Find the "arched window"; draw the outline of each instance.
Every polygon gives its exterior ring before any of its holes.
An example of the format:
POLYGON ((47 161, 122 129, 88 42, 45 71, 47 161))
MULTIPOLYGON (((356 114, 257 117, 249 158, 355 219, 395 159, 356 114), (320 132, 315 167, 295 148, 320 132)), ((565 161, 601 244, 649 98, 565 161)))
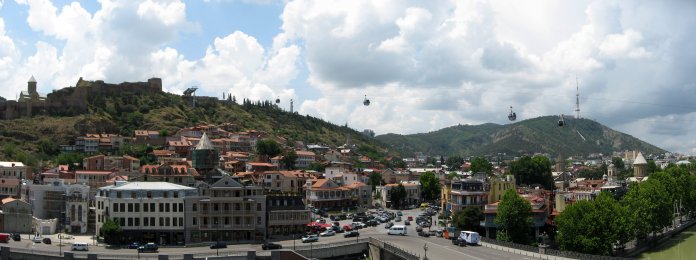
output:
POLYGON ((75 205, 71 205, 71 211, 70 209, 71 213, 70 213, 71 215, 71 220, 75 220, 76 218, 76 212, 75 205))

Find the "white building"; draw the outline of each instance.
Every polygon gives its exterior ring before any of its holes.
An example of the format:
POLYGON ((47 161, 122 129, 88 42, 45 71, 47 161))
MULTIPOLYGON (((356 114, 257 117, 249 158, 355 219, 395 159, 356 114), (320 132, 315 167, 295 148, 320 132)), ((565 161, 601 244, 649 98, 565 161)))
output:
POLYGON ((97 233, 107 219, 116 219, 123 231, 122 242, 138 241, 147 242, 155 242, 161 244, 183 244, 185 240, 185 222, 184 198, 197 195, 197 189, 166 182, 117 182, 117 184, 99 188, 96 195, 96 227, 97 233))
POLYGON ((23 187, 22 196, 31 204, 34 217, 43 220, 55 219, 63 221, 60 226, 74 233, 84 233, 88 232, 89 217, 89 195, 90 187, 83 184, 71 184, 67 183, 62 179, 45 179, 43 184, 38 184, 28 183, 23 187))

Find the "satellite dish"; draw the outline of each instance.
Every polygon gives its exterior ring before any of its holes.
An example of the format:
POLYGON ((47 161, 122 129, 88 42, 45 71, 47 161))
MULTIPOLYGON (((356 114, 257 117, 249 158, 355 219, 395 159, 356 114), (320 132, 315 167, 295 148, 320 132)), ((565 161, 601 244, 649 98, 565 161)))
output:
POLYGON ((516 119, 516 114, 514 111, 513 113, 512 106, 510 106, 510 112, 508 116, 508 119, 511 121, 515 121, 516 119))
POLYGON ((370 104, 370 100, 368 99, 367 98, 365 94, 365 100, 364 98, 363 105, 365 106, 369 106, 370 104))

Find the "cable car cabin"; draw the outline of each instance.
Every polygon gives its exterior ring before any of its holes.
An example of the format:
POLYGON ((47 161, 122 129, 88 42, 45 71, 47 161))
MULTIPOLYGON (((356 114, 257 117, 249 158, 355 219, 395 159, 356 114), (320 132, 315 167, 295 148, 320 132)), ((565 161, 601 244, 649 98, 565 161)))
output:
POLYGON ((275 101, 276 104, 280 103, 280 99, 278 97, 275 101))
POLYGON ((560 127, 562 127, 566 125, 564 121, 563 115, 560 115, 558 123, 559 128, 560 127))
POLYGON ((512 107, 511 105, 510 110, 510 112, 508 116, 508 119, 511 121, 515 121, 516 119, 516 114, 517 113, 513 112, 512 107))
POLYGON ((366 98, 366 94, 365 97, 365 98, 363 102, 364 106, 369 106, 370 104, 370 100, 366 98))

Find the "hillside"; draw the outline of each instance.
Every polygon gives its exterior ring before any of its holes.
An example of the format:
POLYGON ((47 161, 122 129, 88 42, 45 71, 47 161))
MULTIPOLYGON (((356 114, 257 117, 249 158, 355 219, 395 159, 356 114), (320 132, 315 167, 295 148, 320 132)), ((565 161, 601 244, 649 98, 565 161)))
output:
POLYGON ((384 155, 374 151, 384 151, 384 145, 379 145, 377 141, 345 126, 339 126, 316 118, 283 111, 269 101, 252 102, 245 100, 237 103, 230 101, 222 101, 208 97, 196 97, 196 108, 192 107, 192 100, 177 95, 162 92, 137 95, 128 94, 112 95, 98 95, 90 96, 87 101, 88 113, 76 112, 64 116, 46 115, 9 120, 0 120, 0 160, 18 160, 33 166, 47 165, 58 153, 58 145, 70 143, 77 136, 87 133, 114 133, 132 137, 133 130, 140 129, 163 131, 173 135, 178 129, 204 123, 218 124, 225 123, 233 123, 237 131, 258 130, 288 139, 288 145, 300 140, 307 144, 322 144, 330 146, 339 146, 345 143, 347 135, 366 154, 372 154, 371 158, 378 160, 384 155))
POLYGON ((526 120, 507 125, 488 124, 478 125, 462 125, 454 126, 428 133, 408 135, 388 134, 375 137, 405 156, 411 156, 415 152, 422 152, 428 155, 458 155, 463 156, 505 153, 513 155, 524 154, 530 154, 538 152, 548 153, 554 156, 559 154, 568 155, 586 155, 592 153, 610 154, 615 151, 634 150, 639 150, 646 154, 666 152, 660 148, 623 133, 613 130, 594 121, 587 119, 565 119, 567 126, 563 127, 557 127, 558 116, 546 116, 526 120))

